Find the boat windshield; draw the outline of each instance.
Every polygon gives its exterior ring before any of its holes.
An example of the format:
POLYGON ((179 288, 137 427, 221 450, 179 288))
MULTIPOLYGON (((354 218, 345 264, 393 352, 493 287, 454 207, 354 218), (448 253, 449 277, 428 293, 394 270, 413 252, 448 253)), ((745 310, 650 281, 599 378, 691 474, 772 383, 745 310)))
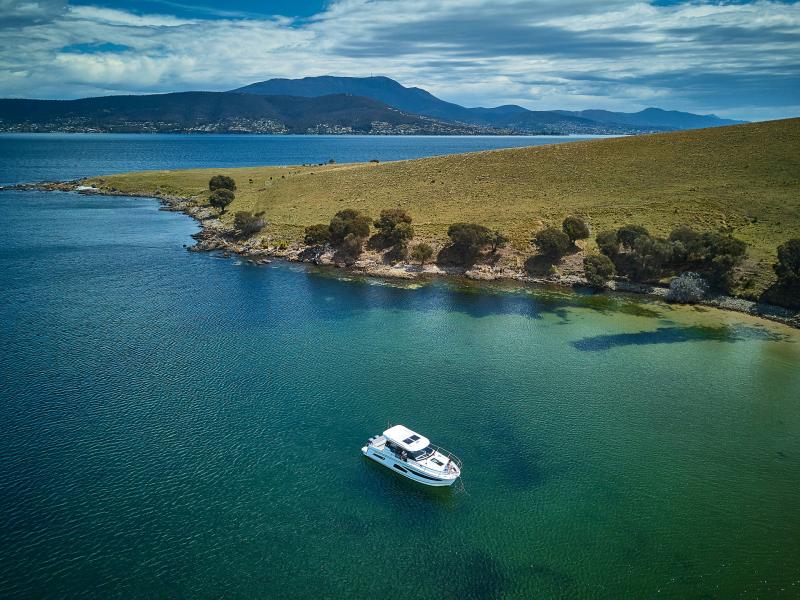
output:
POLYGON ((417 461, 422 460, 432 455, 434 451, 430 445, 421 450, 410 453, 411 458, 417 461))

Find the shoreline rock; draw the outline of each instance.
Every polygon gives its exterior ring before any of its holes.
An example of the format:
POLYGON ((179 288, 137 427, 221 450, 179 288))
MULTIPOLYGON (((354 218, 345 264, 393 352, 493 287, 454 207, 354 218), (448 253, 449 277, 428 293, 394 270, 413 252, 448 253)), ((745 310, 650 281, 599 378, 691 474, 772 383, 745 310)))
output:
MULTIPOLYGON (((84 185, 84 179, 62 182, 44 182, 0 186, 0 190, 33 190, 75 192, 79 194, 152 198, 160 203, 160 210, 184 213, 197 221, 202 230, 192 235, 196 245, 186 247, 189 252, 222 252, 225 257, 236 254, 252 264, 268 264, 274 259, 340 268, 368 276, 392 279, 410 280, 435 277, 461 277, 476 281, 509 281, 537 285, 552 285, 572 289, 589 287, 586 280, 576 275, 552 275, 545 277, 532 276, 523 270, 487 265, 476 265, 466 268, 428 264, 423 268, 413 264, 401 262, 388 265, 368 252, 351 265, 335 261, 333 251, 328 248, 297 245, 290 248, 254 248, 245 241, 230 239, 230 233, 208 208, 191 205, 192 198, 174 196, 127 193, 113 188, 107 189, 84 185)), ((724 295, 716 293, 695 304, 754 316, 800 329, 800 312, 782 307, 724 295)), ((666 302, 667 287, 615 280, 607 283, 603 291, 628 293, 666 302)))

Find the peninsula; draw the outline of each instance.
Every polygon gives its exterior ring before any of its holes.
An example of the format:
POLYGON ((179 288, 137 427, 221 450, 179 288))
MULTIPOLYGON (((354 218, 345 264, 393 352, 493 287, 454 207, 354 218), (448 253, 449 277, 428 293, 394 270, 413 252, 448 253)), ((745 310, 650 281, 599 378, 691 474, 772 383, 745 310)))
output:
MULTIPOLYGON (((584 257, 598 254, 597 234, 631 226, 644 228, 653 242, 667 242, 671 232, 684 228, 741 242, 746 250, 732 262, 726 294, 756 302, 776 286, 775 264, 778 246, 800 236, 800 118, 706 129, 437 157, 386 163, 328 164, 298 166, 141 172, 91 178, 80 182, 83 190, 117 194, 154 196, 198 218, 204 226, 200 249, 226 249, 258 257, 277 256, 323 263, 338 263, 380 274, 411 277, 427 273, 457 273, 482 279, 507 278, 546 280, 577 283, 584 281, 584 257), (308 237, 308 227, 326 223, 345 208, 375 220, 385 209, 398 209, 412 219, 413 239, 408 247, 421 243, 431 246, 432 259, 421 267, 406 252, 396 255, 367 241, 352 260, 341 259, 335 248, 308 237), (465 265, 451 261, 449 229, 456 223, 473 223, 502 235, 505 243, 483 247, 465 265), (560 226, 569 215, 586 223, 591 231, 550 261, 538 260, 541 248, 530 242, 538 231, 560 226), (235 199, 222 211, 210 205, 209 178, 221 173, 236 181, 235 199), (244 230, 234 225, 238 215, 251 215, 257 227, 244 230)), ((639 279, 617 276, 617 282, 664 286, 675 273, 664 268, 639 279)))

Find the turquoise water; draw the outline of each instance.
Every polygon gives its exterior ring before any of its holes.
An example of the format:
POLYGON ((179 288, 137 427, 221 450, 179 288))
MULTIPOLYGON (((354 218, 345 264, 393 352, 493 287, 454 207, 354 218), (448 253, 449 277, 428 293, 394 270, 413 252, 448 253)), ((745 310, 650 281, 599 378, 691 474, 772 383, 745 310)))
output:
POLYGON ((395 596, 421 598, 697 598, 792 598, 800 596, 800 336, 796 331, 739 315, 592 295, 439 282, 420 287, 401 287, 278 263, 262 267, 184 251, 197 226, 181 214, 159 212, 153 200, 86 197, 63 193, 7 192, 0 194, 0 321, 2 328, 0 428, 0 597, 91 597, 285 598, 395 596), (423 488, 361 458, 358 448, 391 421, 417 429, 464 459, 464 491, 423 488))

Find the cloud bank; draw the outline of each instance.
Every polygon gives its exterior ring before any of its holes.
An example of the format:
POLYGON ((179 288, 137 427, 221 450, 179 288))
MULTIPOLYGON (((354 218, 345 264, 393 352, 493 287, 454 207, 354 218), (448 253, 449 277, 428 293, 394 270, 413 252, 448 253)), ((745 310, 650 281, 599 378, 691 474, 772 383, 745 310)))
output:
POLYGON ((379 74, 425 88, 442 98, 468 105, 520 104, 533 109, 587 109, 637 110, 650 105, 752 119, 800 116, 800 6, 797 2, 673 3, 579 0, 541 1, 495 0, 338 0, 311 18, 210 16, 205 10, 190 18, 164 14, 148 14, 97 5, 72 6, 57 0, 0 0, 0 97, 69 98, 116 93, 143 93, 201 89, 222 90, 269 78, 331 74, 361 76, 379 74))

